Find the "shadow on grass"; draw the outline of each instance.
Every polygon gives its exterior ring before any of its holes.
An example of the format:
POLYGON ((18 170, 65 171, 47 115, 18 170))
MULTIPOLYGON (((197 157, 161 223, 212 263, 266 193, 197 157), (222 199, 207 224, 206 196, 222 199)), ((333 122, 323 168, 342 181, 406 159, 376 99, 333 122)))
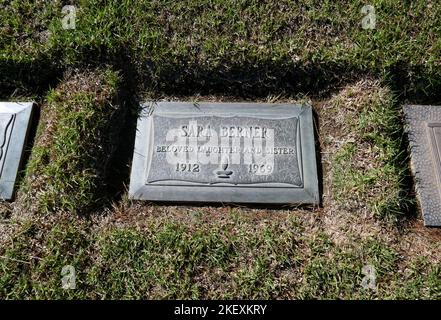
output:
POLYGON ((23 97, 21 96, 41 97, 45 95, 48 89, 56 87, 63 75, 64 68, 58 66, 51 60, 46 57, 42 57, 35 60, 29 61, 15 61, 11 59, 3 60, 0 61, 0 100, 8 100, 12 97, 23 97))
POLYGON ((130 170, 134 147, 137 121, 141 103, 138 90, 138 75, 133 67, 134 63, 127 59, 127 54, 121 54, 119 58, 114 63, 115 70, 119 70, 122 79, 119 91, 119 96, 123 105, 120 109, 124 114, 117 119, 122 119, 122 123, 115 123, 114 125, 120 126, 119 131, 119 139, 115 143, 115 150, 114 154, 110 160, 109 167, 109 171, 106 175, 105 182, 108 187, 107 196, 109 201, 119 201, 127 189, 129 184, 130 170))
POLYGON ((420 104, 432 104, 437 105, 441 104, 441 69, 433 70, 427 70, 421 66, 411 66, 403 62, 399 62, 390 67, 386 72, 385 79, 386 84, 390 87, 397 97, 399 102, 403 103, 420 104))
POLYGON ((302 66, 290 63, 284 64, 279 64, 269 61, 267 63, 244 65, 234 65, 227 67, 206 68, 202 66, 190 64, 171 64, 157 68, 152 64, 147 64, 148 68, 141 71, 140 77, 145 85, 142 89, 153 90, 159 95, 170 96, 191 96, 196 94, 222 96, 233 96, 247 100, 277 96, 281 94, 292 96, 299 95, 306 95, 310 97, 318 98, 327 96, 345 84, 352 82, 361 76, 369 74, 358 69, 344 67, 334 64, 320 64, 308 66, 302 66), (340 76, 345 73, 345 77, 340 76))

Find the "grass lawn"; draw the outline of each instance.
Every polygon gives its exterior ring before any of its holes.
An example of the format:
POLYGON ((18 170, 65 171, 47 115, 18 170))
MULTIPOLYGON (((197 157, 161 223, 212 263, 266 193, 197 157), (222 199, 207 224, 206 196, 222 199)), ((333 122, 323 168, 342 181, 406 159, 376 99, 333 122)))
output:
POLYGON ((28 147, 29 156, 18 183, 14 202, 0 202, 0 299, 90 298, 94 299, 193 298, 362 299, 441 299, 441 229, 423 227, 408 162, 408 148, 400 107, 406 103, 441 104, 441 6, 435 1, 370 0, 376 12, 376 28, 363 30, 363 1, 207 0, 168 1, 87 0, 69 2, 76 7, 75 29, 63 29, 63 1, 4 0, 0 4, 0 100, 5 101, 35 100, 38 104, 36 133, 28 147), (193 206, 161 205, 128 199, 127 192, 139 102, 147 100, 310 102, 315 111, 318 160, 322 185, 322 206, 316 207, 285 206, 280 209, 236 206, 193 206), (76 268, 76 289, 68 290, 62 288, 63 266, 76 268), (376 289, 363 288, 367 264, 376 270, 376 289))

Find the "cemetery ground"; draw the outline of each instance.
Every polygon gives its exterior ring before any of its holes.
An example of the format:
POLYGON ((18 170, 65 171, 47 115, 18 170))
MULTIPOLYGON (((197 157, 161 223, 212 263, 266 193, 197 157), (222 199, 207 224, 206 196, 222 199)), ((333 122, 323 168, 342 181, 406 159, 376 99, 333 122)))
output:
POLYGON ((75 29, 62 29, 62 1, 3 1, 0 5, 0 97, 2 101, 36 101, 38 105, 14 201, 0 203, 0 297, 4 299, 86 298, 97 299, 167 298, 390 299, 441 299, 441 229, 423 227, 409 167, 409 153, 401 108, 404 103, 441 104, 441 6, 435 1, 372 1, 377 13, 375 29, 361 29, 362 1, 200 1, 71 1, 78 8, 75 29), (309 102, 315 110, 317 159, 320 173, 322 204, 318 207, 290 206, 191 205, 156 203, 128 200, 127 193, 136 122, 141 100, 206 101, 309 102), (62 288, 62 269, 69 265, 76 270, 76 289, 62 288), (363 287, 365 265, 373 266, 376 273, 376 289, 363 287))

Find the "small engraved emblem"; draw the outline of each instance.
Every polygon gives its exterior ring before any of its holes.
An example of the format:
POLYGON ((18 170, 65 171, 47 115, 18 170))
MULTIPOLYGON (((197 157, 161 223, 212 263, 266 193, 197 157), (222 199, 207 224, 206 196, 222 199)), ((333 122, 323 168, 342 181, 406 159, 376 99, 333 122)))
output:
POLYGON ((227 170, 229 165, 227 156, 226 156, 224 157, 223 157, 221 162, 220 165, 219 170, 216 171, 216 174, 218 178, 230 178, 230 174, 231 176, 233 173, 233 171, 229 170, 227 170))

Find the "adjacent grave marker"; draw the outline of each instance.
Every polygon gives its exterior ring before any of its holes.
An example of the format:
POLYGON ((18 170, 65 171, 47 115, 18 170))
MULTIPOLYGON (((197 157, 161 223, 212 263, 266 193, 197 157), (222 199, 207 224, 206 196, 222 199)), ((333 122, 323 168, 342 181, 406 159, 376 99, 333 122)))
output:
POLYGON ((425 226, 441 226, 441 106, 426 106, 411 105, 403 107, 408 127, 408 134, 410 146, 412 170, 416 180, 416 189, 421 207, 425 226))
POLYGON ((304 203, 319 204, 319 197, 312 113, 311 107, 306 105, 276 104, 159 102, 145 104, 138 122, 129 193, 131 198, 137 199, 161 201, 266 203, 282 204, 287 203, 304 203))
POLYGON ((15 183, 19 167, 28 130, 32 111, 33 103, 31 102, 22 103, 10 102, 0 102, 0 198, 4 200, 8 200, 12 198, 15 183))

